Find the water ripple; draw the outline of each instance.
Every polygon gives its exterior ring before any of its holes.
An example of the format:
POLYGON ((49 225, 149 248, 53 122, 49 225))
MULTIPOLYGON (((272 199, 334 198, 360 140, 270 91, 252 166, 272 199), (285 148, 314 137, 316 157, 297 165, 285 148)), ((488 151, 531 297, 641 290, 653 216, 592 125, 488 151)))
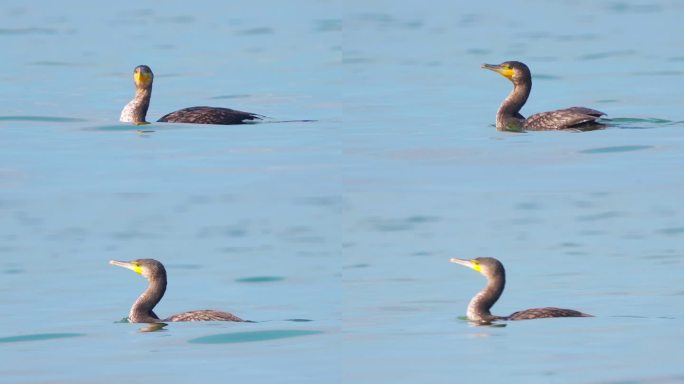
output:
POLYGON ((224 344, 233 343, 256 342, 280 339, 318 334, 324 333, 322 331, 312 330, 270 330, 266 331, 262 331, 240 332, 220 334, 200 337, 189 340, 189 343, 204 344, 224 344))
POLYGON ((48 28, 29 27, 27 28, 0 28, 0 35, 33 35, 37 34, 42 35, 48 35, 55 34, 57 30, 48 28))
POLYGON ((248 277, 235 279, 236 282, 245 283, 260 283, 271 282, 280 281, 284 280, 284 277, 278 276, 254 276, 252 277, 248 277))
POLYGON ((323 19, 316 21, 316 26, 314 30, 318 32, 341 31, 342 29, 342 19, 323 19))
POLYGON ((77 122, 86 121, 85 119, 77 118, 66 117, 44 116, 0 116, 0 121, 23 121, 46 122, 77 122))
POLYGON ((622 50, 620 51, 599 52, 590 54, 586 54, 579 57, 580 60, 598 60, 602 59, 618 57, 632 56, 637 52, 633 50, 622 50))
POLYGON ((593 154, 597 154, 614 153, 636 151, 643 150, 653 148, 653 146, 645 145, 626 145, 622 146, 618 146, 602 147, 583 150, 578 153, 593 154))
POLYGON ((53 339, 68 338, 85 336, 85 334, 77 333, 47 333, 43 334, 33 334, 13 336, 0 338, 0 343, 8 343, 21 342, 36 341, 49 340, 53 339))
POLYGON ((267 27, 257 27, 253 28, 237 31, 236 34, 241 35, 256 35, 273 34, 274 32, 273 28, 267 27))

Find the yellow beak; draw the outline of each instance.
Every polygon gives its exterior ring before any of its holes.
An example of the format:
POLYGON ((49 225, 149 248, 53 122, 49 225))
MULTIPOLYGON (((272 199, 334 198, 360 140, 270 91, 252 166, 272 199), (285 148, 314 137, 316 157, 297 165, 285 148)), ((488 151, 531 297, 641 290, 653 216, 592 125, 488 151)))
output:
POLYGON ((481 68, 491 70, 500 74, 505 77, 509 79, 512 79, 513 75, 513 69, 509 68, 505 68, 500 65, 487 64, 483 64, 482 63, 481 68))
POLYGON ((479 263, 464 259, 455 258, 451 258, 449 261, 452 263, 458 264, 475 270, 476 271, 480 272, 480 267, 479 263))
POLYGON ((139 274, 142 274, 142 267, 139 265, 135 264, 131 262, 127 262, 114 260, 110 260, 109 264, 129 269, 139 274))

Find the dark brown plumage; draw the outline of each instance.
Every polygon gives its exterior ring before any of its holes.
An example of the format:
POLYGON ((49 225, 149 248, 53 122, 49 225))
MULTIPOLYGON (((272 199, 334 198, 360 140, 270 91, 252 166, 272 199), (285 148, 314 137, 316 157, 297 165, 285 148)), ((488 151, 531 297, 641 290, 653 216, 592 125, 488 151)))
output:
MULTIPOLYGON (((180 123, 207 124, 231 125, 248 123, 256 120, 260 120, 265 116, 226 108, 199 106, 182 109, 165 115, 157 121, 159 122, 180 123)), ((153 73, 149 67, 144 64, 135 68, 134 73, 134 82, 136 86, 136 92, 135 96, 124 108, 120 116, 120 121, 138 124, 142 124, 146 123, 146 115, 149 107, 154 77, 153 73)))
POLYGON ((132 270, 146 278, 149 282, 148 288, 139 297, 133 305, 129 313, 129 321, 132 323, 147 323, 170 322, 193 321, 222 321, 247 322, 231 313, 213 310, 199 310, 181 313, 174 315, 162 320, 153 312, 153 308, 157 305, 165 293, 167 282, 166 272, 164 267, 159 261, 152 259, 139 259, 128 262, 112 260, 110 264, 118 266, 132 270))
POLYGON ((173 315, 163 321, 175 322, 196 321, 225 321, 242 322, 246 321, 230 313, 220 311, 212 310, 194 310, 196 311, 191 311, 173 315))
POLYGON ((592 316, 575 310, 550 307, 546 307, 544 308, 537 308, 524 310, 515 312, 506 318, 508 320, 521 320, 545 318, 564 317, 592 317, 592 316))
POLYGON ((496 117, 496 127, 500 130, 522 131, 527 130, 561 130, 565 129, 586 130, 592 130, 604 128, 605 125, 595 121, 606 113, 585 107, 574 107, 553 111, 534 114, 526 119, 519 113, 529 97, 532 86, 532 79, 530 70, 524 63, 516 61, 508 61, 498 65, 485 64, 481 67, 498 73, 507 78, 513 83, 514 89, 501 104, 496 117))
POLYGON ((515 312, 509 316, 496 316, 491 314, 490 309, 497 301, 503 292, 505 285, 505 270, 502 263, 494 258, 483 257, 475 259, 467 260, 455 258, 450 259, 450 262, 469 267, 479 272, 487 278, 487 284, 484 289, 475 295, 469 303, 467 311, 468 320, 486 323, 498 320, 522 320, 543 318, 564 317, 592 317, 592 315, 586 314, 575 310, 550 307, 529 309, 515 312))
POLYGON ((220 124, 225 125, 242 124, 248 121, 261 120, 263 116, 247 112, 240 111, 227 108, 210 107, 204 106, 199 106, 195 107, 191 107, 172 112, 160 118, 157 122, 184 123, 207 124, 220 124))

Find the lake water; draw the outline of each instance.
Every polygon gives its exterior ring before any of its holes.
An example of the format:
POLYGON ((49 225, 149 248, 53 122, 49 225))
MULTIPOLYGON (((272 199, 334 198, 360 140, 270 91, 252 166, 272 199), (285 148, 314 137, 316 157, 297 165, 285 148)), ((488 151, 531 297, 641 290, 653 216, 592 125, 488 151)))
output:
POLYGON ((0 39, 4 54, 0 64, 0 207, 0 381, 13 383, 151 381, 176 383, 225 380, 255 383, 476 383, 676 383, 684 381, 680 337, 684 306, 681 278, 684 259, 684 110, 681 23, 684 5, 674 1, 556 1, 494 2, 298 1, 163 3, 122 1, 105 4, 5 1, 0 8, 0 39), (582 104, 608 113, 609 128, 592 132, 502 133, 493 128, 495 110, 510 89, 508 81, 478 65, 514 59, 529 63, 536 83, 523 114, 582 104), (597 317, 510 322, 497 327, 475 327, 463 319, 468 301, 485 283, 481 275, 447 262, 452 257, 494 256, 506 264, 508 285, 493 313, 501 315, 540 305, 578 309, 597 317), (202 308, 225 309, 256 323, 171 323, 157 331, 121 321, 146 283, 138 274, 108 265, 110 259, 127 260, 156 257, 168 267, 169 289, 155 311, 161 316, 202 308), (191 105, 227 106, 273 117, 266 124, 227 126, 152 124, 141 127, 118 123, 119 111, 133 96, 132 69, 142 63, 152 67, 156 80, 148 121, 191 105))

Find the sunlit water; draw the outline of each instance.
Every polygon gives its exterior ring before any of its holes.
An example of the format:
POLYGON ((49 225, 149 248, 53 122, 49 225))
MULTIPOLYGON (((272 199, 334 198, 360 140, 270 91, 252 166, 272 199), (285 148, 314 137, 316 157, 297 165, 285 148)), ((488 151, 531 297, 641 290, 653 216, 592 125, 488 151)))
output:
POLYGON ((406 383, 672 383, 684 381, 679 338, 684 309, 682 285, 684 104, 680 27, 684 6, 676 2, 517 2, 454 2, 406 3, 384 0, 369 2, 311 1, 195 4, 123 2, 73 6, 55 2, 5 2, 0 8, 0 38, 5 52, 0 64, 0 303, 0 380, 15 383, 62 382, 199 382, 204 381, 406 383), (607 112, 609 128, 592 132, 499 133, 493 127, 495 110, 511 88, 507 80, 478 66, 513 59, 530 64, 535 85, 524 114, 581 104, 607 112), (450 257, 498 257, 507 266, 508 286, 493 313, 503 315, 529 307, 556 306, 577 309, 597 317, 514 322, 477 328, 462 319, 469 300, 485 283, 474 271, 447 262, 450 257), (156 76, 149 121, 175 109, 195 105, 225 106, 270 116, 267 123, 228 127, 158 124, 134 126, 117 123, 120 110, 133 95, 132 68, 150 64, 156 76), (173 323, 153 328, 121 321, 146 283, 140 276, 106 262, 154 256, 166 264, 170 287, 156 311, 161 317, 188 310, 210 308, 230 311, 255 323, 173 323))

